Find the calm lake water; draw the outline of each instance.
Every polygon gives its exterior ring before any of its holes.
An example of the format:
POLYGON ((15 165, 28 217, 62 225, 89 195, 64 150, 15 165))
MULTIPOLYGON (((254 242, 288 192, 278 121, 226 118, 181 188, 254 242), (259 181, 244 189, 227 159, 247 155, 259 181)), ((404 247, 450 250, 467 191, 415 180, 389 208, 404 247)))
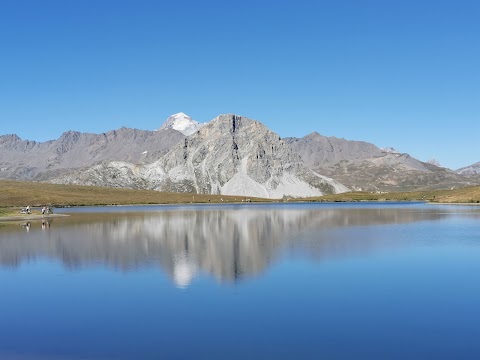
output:
POLYGON ((0 223, 0 359, 341 359, 480 359, 480 207, 415 204, 377 204, 314 204, 203 206, 157 206, 64 209, 56 211, 72 215, 47 221, 0 223))

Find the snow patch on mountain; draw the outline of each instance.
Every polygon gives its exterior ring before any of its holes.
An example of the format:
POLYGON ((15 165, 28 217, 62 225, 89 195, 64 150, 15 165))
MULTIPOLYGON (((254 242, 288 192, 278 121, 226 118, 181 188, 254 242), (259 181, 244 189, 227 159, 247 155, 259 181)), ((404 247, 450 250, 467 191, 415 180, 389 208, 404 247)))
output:
POLYGON ((396 154, 400 154, 400 152, 394 148, 392 147, 384 147, 386 148, 381 148, 382 151, 388 153, 396 154))
POLYGON ((434 159, 431 159, 427 161, 427 163, 438 167, 442 167, 442 166, 438 160, 434 159))

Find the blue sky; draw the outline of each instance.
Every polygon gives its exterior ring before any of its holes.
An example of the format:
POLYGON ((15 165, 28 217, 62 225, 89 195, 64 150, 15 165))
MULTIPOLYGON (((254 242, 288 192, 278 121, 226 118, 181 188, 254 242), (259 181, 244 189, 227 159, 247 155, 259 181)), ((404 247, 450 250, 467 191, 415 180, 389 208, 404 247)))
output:
POLYGON ((222 113, 235 113, 259 120, 281 136, 303 136, 314 131, 324 135, 371 142, 379 146, 390 146, 423 160, 435 158, 447 167, 456 168, 480 161, 478 146, 480 121, 480 1, 369 0, 291 1, 116 1, 37 1, 0 1, 0 134, 15 133, 25 139, 43 141, 56 138, 67 129, 98 133, 124 126, 145 129, 157 129, 169 114, 183 111, 202 123, 222 113))

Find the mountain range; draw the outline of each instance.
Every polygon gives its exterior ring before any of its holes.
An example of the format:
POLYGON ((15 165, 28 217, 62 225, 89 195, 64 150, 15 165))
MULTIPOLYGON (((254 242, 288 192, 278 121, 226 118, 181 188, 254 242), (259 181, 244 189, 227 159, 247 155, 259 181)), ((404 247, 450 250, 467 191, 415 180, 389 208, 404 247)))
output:
POLYGON ((149 163, 164 155, 177 143, 185 138, 184 134, 172 129, 167 129, 160 131, 151 131, 123 128, 100 134, 82 133, 74 131, 68 131, 62 134, 58 139, 45 142, 38 142, 20 139, 17 135, 6 135, 0 136, 0 178, 7 179, 30 180, 45 180, 74 169, 87 167, 103 161, 121 160, 136 163, 149 163))
POLYGON ((460 187, 478 184, 478 178, 468 178, 459 173, 428 162, 423 162, 412 157, 408 154, 399 152, 392 148, 382 149, 370 143, 340 139, 333 137, 325 137, 315 132, 302 138, 285 138, 286 142, 299 154, 307 166, 313 170, 335 179, 353 190, 362 191, 399 191, 437 189, 446 189, 454 187, 460 187))
POLYGON ((317 196, 354 190, 375 191, 396 191, 452 188, 480 184, 480 163, 455 171, 438 166, 436 162, 423 162, 392 148, 382 149, 370 143, 323 136, 315 132, 302 138, 282 138, 257 121, 233 114, 221 115, 207 123, 203 124, 193 120, 183 112, 169 117, 158 130, 153 131, 123 128, 100 134, 96 134, 67 131, 56 140, 38 142, 20 139, 17 135, 0 135, 0 178, 7 179, 46 181, 56 183, 150 189, 168 191, 249 196, 272 198, 317 196))

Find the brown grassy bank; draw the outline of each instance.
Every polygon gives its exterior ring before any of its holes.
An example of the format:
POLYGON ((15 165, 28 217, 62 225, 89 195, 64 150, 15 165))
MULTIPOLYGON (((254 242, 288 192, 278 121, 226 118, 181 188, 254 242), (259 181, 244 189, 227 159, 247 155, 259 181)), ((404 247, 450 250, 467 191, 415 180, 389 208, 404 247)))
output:
POLYGON ((414 192, 382 193, 354 192, 310 198, 302 199, 306 201, 332 201, 337 202, 366 201, 426 201, 440 203, 468 203, 473 204, 480 203, 480 186, 475 186, 449 190, 416 191, 414 192))
POLYGON ((210 195, 179 193, 168 193, 164 192, 101 187, 66 185, 48 184, 44 183, 20 181, 8 181, 0 180, 0 207, 41 206, 47 204, 51 206, 81 206, 104 205, 161 204, 204 203, 242 202, 249 198, 251 202, 257 202, 272 201, 267 199, 238 196, 210 195))
MULTIPOLYGON (((145 190, 139 190, 99 187, 49 184, 34 182, 0 180, 0 216, 5 216, 12 213, 12 207, 16 208, 28 205, 33 206, 49 205, 54 206, 78 206, 111 205, 158 204, 214 203, 243 202, 247 197, 237 196, 209 195, 178 193, 169 193, 145 190)), ((302 199, 292 199, 289 201, 329 201, 336 202, 365 201, 426 201, 442 203, 463 203, 480 204, 480 186, 449 190, 425 191, 378 194, 376 193, 357 192, 302 199)), ((254 202, 273 202, 276 200, 257 198, 247 198, 254 202)), ((17 208, 13 212, 18 213, 17 208)))

